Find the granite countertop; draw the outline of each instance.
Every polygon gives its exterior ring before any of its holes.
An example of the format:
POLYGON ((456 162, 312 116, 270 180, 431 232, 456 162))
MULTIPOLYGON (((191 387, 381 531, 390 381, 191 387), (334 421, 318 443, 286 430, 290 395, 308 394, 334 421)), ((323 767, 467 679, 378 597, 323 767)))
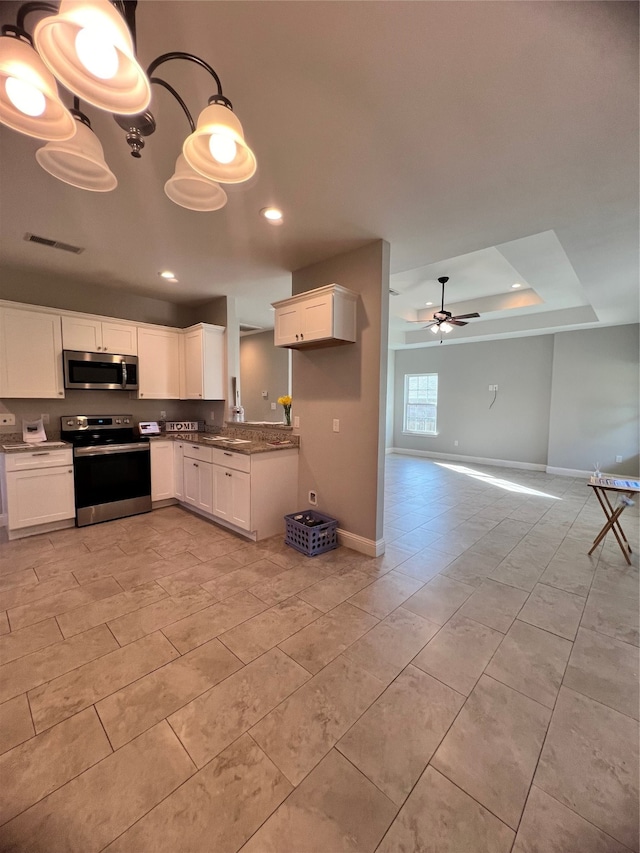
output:
POLYGON ((284 436, 275 438, 256 438, 252 440, 235 438, 231 436, 222 437, 209 433, 165 433, 150 438, 151 441, 180 441, 209 446, 245 455, 291 449, 298 449, 298 441, 297 437, 284 436))
POLYGON ((30 444, 16 440, 3 440, 0 435, 0 452, 7 453, 22 453, 47 451, 58 449, 72 449, 72 444, 64 441, 48 441, 30 444))

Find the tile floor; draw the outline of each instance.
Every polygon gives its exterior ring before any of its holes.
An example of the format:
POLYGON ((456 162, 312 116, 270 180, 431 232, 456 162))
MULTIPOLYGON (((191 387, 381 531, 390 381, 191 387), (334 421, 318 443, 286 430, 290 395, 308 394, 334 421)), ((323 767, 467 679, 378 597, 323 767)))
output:
MULTIPOLYGON (((374 560, 344 548, 308 559, 275 539, 254 545, 177 507, 97 526, 0 544, 0 847, 1 851, 108 853, 314 853, 353 851, 388 853, 620 853, 638 850, 638 560, 628 567, 611 536, 591 558, 585 555, 604 518, 583 481, 526 471, 448 464, 391 455, 386 474, 386 555, 374 560)), ((636 506, 622 516, 627 537, 638 546, 638 515, 636 506)))

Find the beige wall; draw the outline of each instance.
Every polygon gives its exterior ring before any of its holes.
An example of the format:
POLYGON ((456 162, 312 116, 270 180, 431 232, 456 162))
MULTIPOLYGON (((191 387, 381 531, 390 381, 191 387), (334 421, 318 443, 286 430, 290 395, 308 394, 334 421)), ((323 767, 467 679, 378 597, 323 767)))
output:
POLYGON ((598 461, 602 471, 635 477, 639 471, 639 353, 638 324, 488 342, 453 344, 396 352, 393 446, 405 449, 537 464, 566 470, 590 471, 598 461), (438 433, 437 437, 403 435, 404 374, 437 372, 439 377, 438 433), (499 384, 496 403, 489 409, 494 394, 488 391, 488 384, 499 384), (622 456, 622 463, 615 462, 616 455, 622 456))
POLYGON ((240 371, 242 392, 241 398, 246 420, 283 420, 283 408, 277 404, 278 397, 289 393, 289 351, 283 348, 275 347, 273 330, 247 336, 240 337, 240 371), (263 390, 268 392, 268 398, 261 397, 263 390), (276 403, 277 407, 275 411, 271 409, 271 402, 276 403))
POLYGON ((328 348, 293 351, 292 369, 293 413, 300 417, 301 448, 300 453, 299 508, 308 507, 308 490, 315 489, 318 493, 318 509, 338 519, 341 528, 369 540, 382 539, 388 310, 389 244, 379 240, 363 247, 294 272, 293 277, 293 294, 299 293, 335 282, 358 293, 356 343, 328 348), (332 432, 332 419, 340 419, 340 433, 332 432))
POLYGON ((548 464, 553 467, 592 470, 598 462, 602 471, 635 477, 639 475, 639 325, 628 325, 597 329, 567 332, 556 335, 553 364, 553 382, 551 398, 548 464), (623 457, 619 464, 615 460, 618 455, 623 457))
POLYGON ((468 344, 454 344, 446 342, 439 346, 396 351, 394 434, 394 446, 400 448, 539 464, 546 464, 549 429, 549 412, 553 350, 553 336, 539 336, 468 344), (413 373, 438 373, 437 436, 419 436, 403 433, 404 375, 413 373), (490 407, 494 394, 487 389, 490 384, 499 386, 496 402, 490 407))
POLYGON ((200 321, 195 313, 200 310, 162 300, 134 295, 121 290, 84 282, 54 274, 47 274, 11 268, 3 268, 0 286, 0 299, 119 318, 141 322, 180 327, 184 327, 200 321))

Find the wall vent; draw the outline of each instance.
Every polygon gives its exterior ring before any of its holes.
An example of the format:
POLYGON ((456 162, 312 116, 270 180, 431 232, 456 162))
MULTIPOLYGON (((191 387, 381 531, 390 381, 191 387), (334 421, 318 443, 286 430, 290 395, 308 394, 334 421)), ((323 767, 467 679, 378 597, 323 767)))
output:
POLYGON ((36 235, 27 232, 24 238, 27 242, 31 242, 57 249, 77 254, 83 253, 84 248, 36 235))
POLYGON ((264 327, 246 324, 240 323, 239 328, 240 332, 253 332, 264 331, 264 327))

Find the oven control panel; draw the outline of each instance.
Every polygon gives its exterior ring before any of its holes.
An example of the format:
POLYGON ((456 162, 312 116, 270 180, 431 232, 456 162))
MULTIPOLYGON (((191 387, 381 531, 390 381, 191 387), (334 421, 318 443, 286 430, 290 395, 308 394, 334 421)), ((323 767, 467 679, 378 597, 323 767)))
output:
POLYGON ((101 416, 97 415, 87 416, 63 416, 61 419, 61 431, 77 430, 93 428, 106 429, 121 429, 125 427, 131 427, 133 420, 132 415, 119 415, 101 416))
POLYGON ((198 432, 198 421, 185 421, 183 422, 166 422, 165 427, 165 431, 169 433, 198 432))

